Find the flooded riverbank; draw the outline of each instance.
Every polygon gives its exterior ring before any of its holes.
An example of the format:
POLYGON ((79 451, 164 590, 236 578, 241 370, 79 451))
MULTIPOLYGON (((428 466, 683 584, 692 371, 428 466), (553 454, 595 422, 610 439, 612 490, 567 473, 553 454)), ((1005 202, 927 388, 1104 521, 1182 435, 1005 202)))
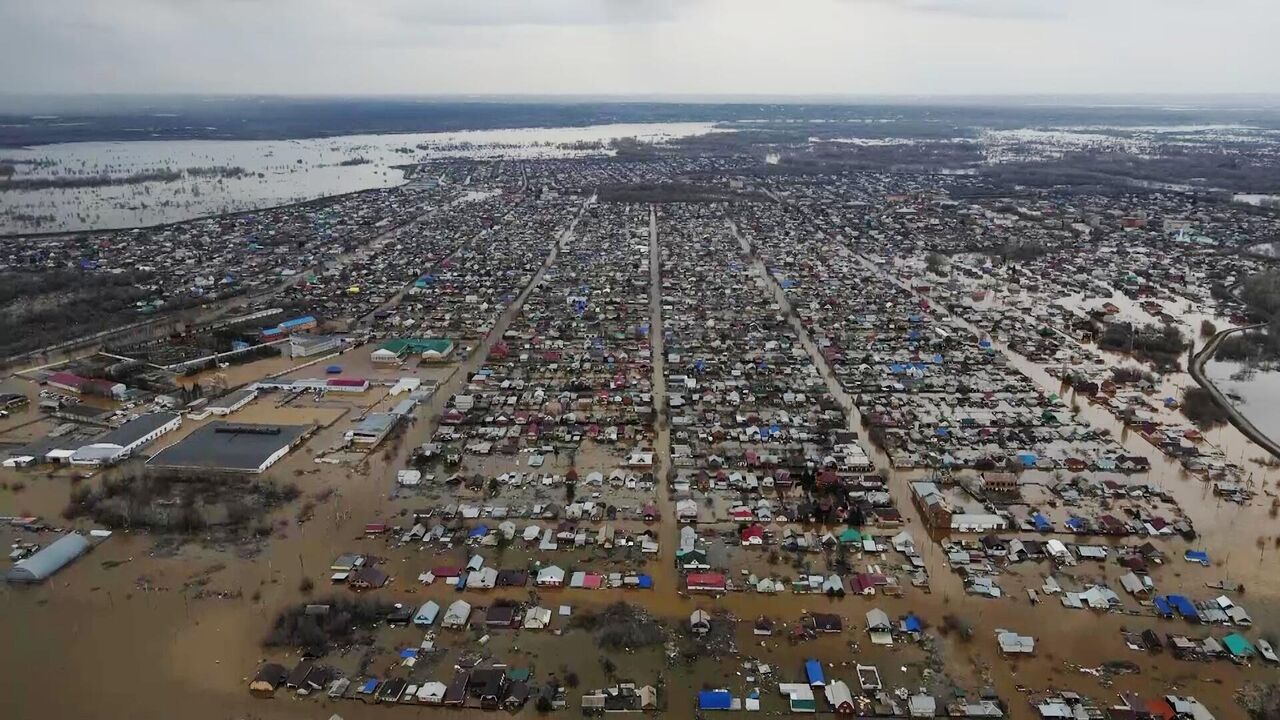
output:
POLYGON ((302 202, 318 198, 398 185, 404 181, 403 166, 444 157, 499 159, 574 157, 607 153, 606 143, 619 138, 635 138, 642 142, 658 142, 711 132, 714 124, 689 122, 597 125, 584 127, 512 129, 382 135, 356 135, 294 140, 191 140, 71 143, 10 150, 3 155, 17 167, 12 183, 47 182, 53 186, 28 189, 0 189, 0 234, 61 232, 150 226, 201 217, 302 202), (59 187, 56 183, 97 183, 87 187, 59 187))

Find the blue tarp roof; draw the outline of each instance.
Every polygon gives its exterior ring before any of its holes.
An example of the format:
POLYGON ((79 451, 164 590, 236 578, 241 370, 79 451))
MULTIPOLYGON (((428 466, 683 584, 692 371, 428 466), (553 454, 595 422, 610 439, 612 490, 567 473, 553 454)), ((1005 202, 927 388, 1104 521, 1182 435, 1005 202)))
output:
POLYGON ((821 664, 815 659, 809 659, 805 661, 805 671, 810 685, 825 685, 825 678, 821 664))
POLYGON ((904 629, 908 632, 919 632, 922 628, 921 620, 913 614, 908 614, 904 619, 902 624, 904 629))
POLYGON ((1052 529, 1052 523, 1041 514, 1038 512, 1032 516, 1032 520, 1037 530, 1048 530, 1052 529))
POLYGON ((371 693, 377 688, 379 681, 375 678, 370 678, 361 686, 359 691, 366 694, 371 693))
POLYGON ((1017 453, 1017 459, 1025 466, 1030 466, 1035 464, 1037 457, 1035 453, 1027 452, 1017 453))
POLYGON ((417 657, 418 652, 417 648, 405 648, 400 651, 399 657, 404 658, 408 658, 417 657))
POLYGON ((642 589, 651 589, 653 586, 653 581, 652 577, 646 574, 642 574, 638 576, 638 587, 642 589))
POLYGON ((702 710, 728 710, 731 708, 732 700, 731 694, 726 690, 703 690, 698 693, 698 707, 702 710))
POLYGON ((1165 616, 1173 616, 1173 611, 1168 602, 1162 597, 1157 596, 1154 600, 1154 604, 1158 613, 1165 616))
POLYGON ((1084 522, 1082 519, 1075 517, 1067 518, 1066 525, 1074 530, 1081 530, 1084 526, 1084 522))
POLYGON ((1187 618, 1198 618, 1199 614, 1194 605, 1187 597, 1179 595, 1169 595, 1166 598, 1168 604, 1180 615, 1187 618))
POLYGON ((487 534, 488 530, 487 526, 483 525, 479 525, 469 532, 469 537, 481 537, 487 534))
POLYGON ((1210 562, 1209 556, 1205 551, 1187 550, 1184 555, 1184 560, 1191 562, 1196 562, 1207 566, 1210 562))

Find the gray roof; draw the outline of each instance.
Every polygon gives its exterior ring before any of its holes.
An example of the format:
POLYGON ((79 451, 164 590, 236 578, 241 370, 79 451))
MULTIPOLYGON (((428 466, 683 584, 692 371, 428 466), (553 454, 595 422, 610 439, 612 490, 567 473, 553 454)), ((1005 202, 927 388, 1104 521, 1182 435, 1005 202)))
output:
POLYGON ((73 531, 64 535, 33 555, 17 563, 7 572, 6 579, 12 582, 34 583, 43 581, 77 558, 89 548, 89 541, 84 537, 73 531))
POLYGON ((147 463, 157 467, 255 472, 277 451, 294 443, 308 430, 308 426, 296 425, 271 425, 236 423, 214 421, 198 429, 179 442, 163 449, 147 463))
POLYGON ((374 435, 382 434, 388 431, 398 419, 397 415, 386 413, 372 413, 365 417, 357 426, 353 431, 358 433, 374 435))
POLYGON ((256 396, 258 392, 257 388, 248 387, 222 396, 210 402, 208 407, 213 408, 229 408, 239 403, 247 397, 251 398, 256 396))
POLYGON ((126 447, 143 437, 178 418, 178 414, 165 412, 145 414, 125 423, 118 428, 94 439, 94 444, 112 444, 126 447))

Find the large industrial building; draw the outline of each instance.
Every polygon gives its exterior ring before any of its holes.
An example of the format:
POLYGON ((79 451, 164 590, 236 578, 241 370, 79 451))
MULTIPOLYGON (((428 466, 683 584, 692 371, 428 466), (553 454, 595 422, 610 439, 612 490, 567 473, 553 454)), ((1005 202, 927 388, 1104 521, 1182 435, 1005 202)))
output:
POLYGON ((167 433, 177 429, 181 424, 181 417, 174 413, 161 412, 144 414, 97 438, 90 444, 79 447, 69 457, 70 463, 78 465, 96 465, 109 464, 125 459, 141 448, 167 433))
POLYGON ((180 441, 163 449, 148 461, 148 467, 160 469, 235 472, 254 474, 263 472, 281 459, 307 435, 311 426, 232 423, 222 421, 213 421, 195 431, 180 441))
POLYGON ((453 353, 455 346, 453 341, 445 338, 400 338, 387 341, 371 353, 371 361, 375 363, 395 363, 400 361, 411 354, 418 354, 424 362, 438 362, 448 359, 453 353))
POLYGON ((339 350, 345 340, 342 336, 332 335, 295 334, 289 337, 289 353, 292 358, 309 357, 339 350))

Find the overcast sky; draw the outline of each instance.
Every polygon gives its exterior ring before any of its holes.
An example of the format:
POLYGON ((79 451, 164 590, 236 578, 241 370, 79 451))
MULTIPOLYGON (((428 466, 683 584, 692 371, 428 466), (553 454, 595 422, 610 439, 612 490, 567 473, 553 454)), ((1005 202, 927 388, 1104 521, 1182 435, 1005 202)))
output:
POLYGON ((1280 0, 0 0, 0 92, 162 92, 323 94, 635 94, 639 93, 868 94, 1120 93, 1280 93, 1280 0))

